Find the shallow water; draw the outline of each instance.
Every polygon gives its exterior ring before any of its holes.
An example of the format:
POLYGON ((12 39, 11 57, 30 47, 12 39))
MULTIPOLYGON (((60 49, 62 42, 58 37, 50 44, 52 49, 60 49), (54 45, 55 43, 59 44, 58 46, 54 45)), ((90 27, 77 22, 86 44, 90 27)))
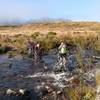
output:
MULTIPOLYGON (((23 59, 23 57, 19 55, 15 57, 9 59, 7 55, 1 55, 0 58, 0 93, 4 93, 8 88, 15 89, 21 89, 19 88, 28 89, 33 89, 37 88, 43 84, 47 84, 50 83, 54 86, 60 88, 62 88, 70 84, 67 82, 70 81, 73 76, 71 76, 70 77, 69 72, 65 73, 64 72, 58 73, 54 73, 54 71, 52 70, 56 61, 57 61, 57 55, 51 54, 53 55, 49 54, 51 55, 47 55, 43 56, 43 60, 45 63, 45 64, 49 70, 46 71, 46 73, 43 69, 44 64, 40 63, 39 64, 35 63, 34 63, 33 59, 27 57, 23 59)), ((75 54, 73 54, 68 57, 68 66, 73 67, 75 67, 77 63, 77 60, 75 54)), ((85 64, 89 65, 91 64, 88 60, 88 58, 95 54, 94 53, 89 51, 87 51, 84 55, 84 51, 82 54, 87 57, 84 61, 85 64)), ((99 61, 98 59, 96 64, 99 65, 100 63, 100 59, 99 61)), ((94 70, 92 74, 95 75, 94 70)), ((87 77, 89 75, 88 73, 87 77)))

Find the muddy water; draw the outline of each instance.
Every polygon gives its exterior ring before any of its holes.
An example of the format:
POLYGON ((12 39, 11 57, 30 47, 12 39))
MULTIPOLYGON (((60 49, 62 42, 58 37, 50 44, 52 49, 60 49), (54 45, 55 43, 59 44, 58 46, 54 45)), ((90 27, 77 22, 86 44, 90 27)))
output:
MULTIPOLYGON (((19 88, 25 89, 32 90, 33 95, 33 100, 38 100, 37 98, 38 96, 37 92, 39 92, 38 90, 42 85, 51 83, 54 86, 60 88, 62 88, 66 86, 70 86, 69 85, 68 81, 69 82, 73 76, 69 75, 69 72, 65 73, 65 72, 58 73, 54 73, 52 69, 53 69, 54 65, 54 64, 57 60, 57 55, 52 54, 48 55, 43 56, 43 60, 46 66, 47 66, 47 70, 45 72, 43 68, 44 64, 42 63, 36 63, 30 58, 23 58, 23 57, 19 55, 15 57, 9 59, 7 55, 1 55, 0 58, 0 94, 4 94, 5 92, 8 88, 13 89, 15 89, 17 92, 19 88), (35 95, 36 93, 37 95, 35 95)), ((75 54, 70 54, 68 58, 68 66, 73 67, 75 67, 77 63, 77 60, 75 54)), ((84 63, 88 65, 92 64, 88 61, 88 58, 94 55, 96 55, 91 51, 86 51, 81 53, 85 57, 84 62, 84 63)), ((93 76, 95 74, 94 72, 95 70, 91 71, 89 71, 91 72, 83 77, 86 77, 90 74, 93 74, 89 76, 93 76)), ((98 65, 100 64, 100 60, 96 59, 96 64, 98 65)), ((8 100, 6 97, 5 98, 5 100, 8 100)), ((91 77, 89 77, 91 81, 91 77)), ((14 98, 13 100, 15 100, 14 98)), ((18 100, 17 98, 16 100, 18 100)))

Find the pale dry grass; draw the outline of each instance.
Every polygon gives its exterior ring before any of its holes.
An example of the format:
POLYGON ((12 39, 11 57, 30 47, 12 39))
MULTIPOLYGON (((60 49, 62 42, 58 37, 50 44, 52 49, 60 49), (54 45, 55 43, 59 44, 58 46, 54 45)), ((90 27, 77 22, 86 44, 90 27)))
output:
POLYGON ((83 49, 89 46, 91 48, 89 49, 94 49, 100 51, 100 27, 99 29, 100 23, 88 22, 70 22, 64 23, 64 22, 62 23, 52 23, 36 24, 29 24, 20 26, 16 26, 12 27, 11 26, 7 27, 0 27, 0 35, 3 35, 11 37, 12 38, 10 40, 6 38, 3 37, 3 39, 0 38, 0 44, 8 44, 10 43, 17 46, 19 48, 24 48, 26 44, 25 44, 27 41, 27 37, 37 41, 41 42, 42 46, 45 48, 50 49, 58 46, 59 42, 63 40, 68 43, 74 43, 76 45, 80 45, 83 49), (48 37, 48 33, 51 32, 55 32, 56 34, 57 35, 52 35, 48 37), (35 39, 34 36, 35 33, 39 33, 39 37, 38 35, 35 39), (16 42, 13 42, 14 37, 16 38, 16 42), (22 41, 22 45, 21 46, 20 41, 22 41), (22 35, 18 37, 17 36, 17 35, 22 35), (13 37, 10 36, 15 36, 13 37), (17 39, 18 38, 20 39, 17 39))
POLYGON ((78 36, 79 34, 83 36, 83 35, 87 36, 86 35, 90 36, 88 35, 93 35, 91 36, 98 34, 96 33, 100 32, 100 28, 98 27, 100 27, 100 23, 86 22, 70 22, 64 23, 64 22, 62 23, 48 23, 40 24, 42 23, 38 24, 30 24, 18 26, 12 27, 8 26, 10 27, 0 27, 0 34, 5 34, 5 35, 7 34, 12 35, 19 34, 23 34, 30 35, 35 32, 40 32, 42 34, 46 34, 51 31, 55 32, 59 34, 62 34, 69 35, 69 34, 73 36, 73 35, 78 36))
MULTIPOLYGON (((100 84, 100 69, 97 69, 96 72, 96 77, 95 75, 96 79, 96 83, 98 87, 100 84)), ((98 65, 98 67, 99 67, 99 66, 98 65)))
POLYGON ((100 75, 96 75, 96 82, 97 86, 100 85, 100 75))

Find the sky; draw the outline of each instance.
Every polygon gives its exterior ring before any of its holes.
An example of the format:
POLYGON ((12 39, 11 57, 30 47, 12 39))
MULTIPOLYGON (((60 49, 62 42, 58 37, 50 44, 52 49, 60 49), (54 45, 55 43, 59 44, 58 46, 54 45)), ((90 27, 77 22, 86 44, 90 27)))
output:
POLYGON ((66 19, 71 19, 73 21, 99 21, 100 23, 100 0, 0 0, 0 22, 4 22, 7 21, 9 22, 14 20, 17 21, 27 21, 37 19, 48 18, 61 19, 59 18, 66 19))

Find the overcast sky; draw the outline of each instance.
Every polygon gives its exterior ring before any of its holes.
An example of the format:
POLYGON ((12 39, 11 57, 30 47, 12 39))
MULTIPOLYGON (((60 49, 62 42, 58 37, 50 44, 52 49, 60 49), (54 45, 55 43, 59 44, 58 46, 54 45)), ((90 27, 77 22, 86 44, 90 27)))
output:
POLYGON ((34 19, 49 18, 58 18, 56 19, 62 18, 66 19, 67 18, 76 21, 100 21, 100 0, 0 0, 0 22, 7 21, 11 21, 15 20, 20 21, 26 21, 34 19))

